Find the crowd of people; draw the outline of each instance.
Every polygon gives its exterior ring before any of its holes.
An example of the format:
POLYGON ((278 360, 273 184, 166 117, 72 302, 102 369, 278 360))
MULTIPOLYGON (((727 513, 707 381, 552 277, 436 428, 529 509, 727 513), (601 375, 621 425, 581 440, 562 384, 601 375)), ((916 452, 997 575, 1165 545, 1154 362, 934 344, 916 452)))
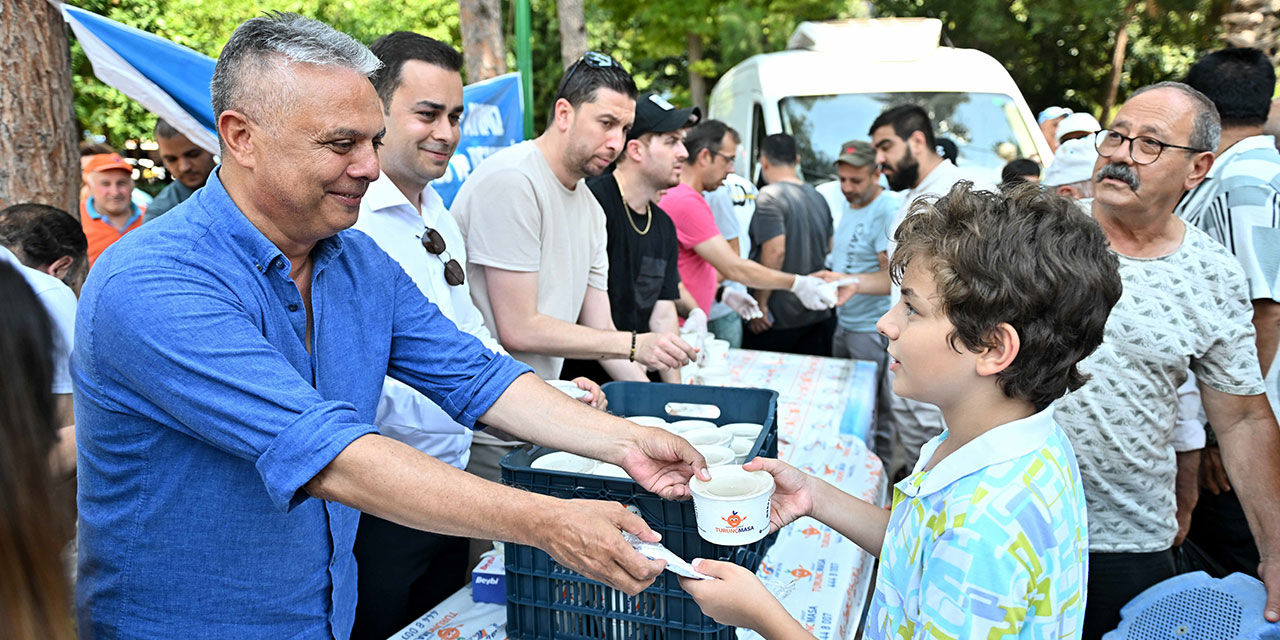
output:
MULTIPOLYGON (((1276 74, 1260 51, 1233 48, 1205 55, 1182 82, 1164 82, 1134 91, 1105 129, 1090 115, 1052 106, 1039 119, 1055 155, 1044 176, 1034 159, 1011 162, 999 184, 956 163, 921 106, 893 106, 833 153, 835 182, 814 188, 799 177, 796 139, 781 133, 761 139, 759 187, 732 174, 743 136, 729 125, 645 92, 613 57, 590 51, 564 71, 544 134, 491 155, 467 179, 449 208, 432 187, 456 152, 464 110, 461 54, 448 44, 411 32, 391 32, 367 47, 317 21, 274 13, 242 23, 219 56, 211 88, 220 146, 216 157, 161 120, 153 133, 173 182, 148 205, 134 199, 133 166, 108 148, 86 150, 79 212, 26 203, 0 210, 0 289, 12 304, 0 317, 0 356, 29 365, 3 382, 5 487, 30 487, 3 502, 0 628, 22 637, 71 637, 62 542, 74 535, 75 618, 81 637, 387 637, 457 590, 494 539, 536 546, 578 572, 634 595, 664 569, 631 549, 619 529, 655 539, 646 522, 616 504, 539 496, 500 485, 500 458, 531 442, 617 464, 650 492, 686 499, 691 476, 709 477, 702 456, 682 438, 607 415, 604 381, 680 382, 680 369, 701 355, 680 329, 705 328, 736 347, 865 360, 879 367, 869 445, 895 479, 892 511, 865 504, 776 460, 749 463, 776 476, 773 528, 807 515, 826 522, 881 559, 867 637, 972 637, 1003 628, 1022 638, 1102 637, 1132 596, 1174 574, 1174 550, 1194 543, 1224 569, 1259 576, 1269 587, 1267 619, 1280 621, 1280 435, 1265 384, 1280 338, 1280 152, 1265 130, 1276 74), (582 390, 578 401, 542 382, 559 378, 582 390), (57 488, 74 478, 76 510, 57 488)), ((698 566, 720 580, 683 583, 710 616, 775 637, 808 637, 747 570, 708 561, 698 566)))

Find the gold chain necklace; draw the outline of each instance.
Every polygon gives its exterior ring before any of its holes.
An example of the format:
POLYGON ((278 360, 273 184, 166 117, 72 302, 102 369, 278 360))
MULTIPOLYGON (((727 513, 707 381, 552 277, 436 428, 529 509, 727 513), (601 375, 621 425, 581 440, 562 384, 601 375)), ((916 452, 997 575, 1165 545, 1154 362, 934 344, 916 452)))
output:
POLYGON ((651 202, 646 201, 646 226, 642 231, 632 218, 632 211, 626 200, 622 190, 621 182, 615 172, 615 182, 618 188, 619 195, 624 205, 624 212, 629 223, 639 236, 643 236, 648 233, 652 225, 651 202))

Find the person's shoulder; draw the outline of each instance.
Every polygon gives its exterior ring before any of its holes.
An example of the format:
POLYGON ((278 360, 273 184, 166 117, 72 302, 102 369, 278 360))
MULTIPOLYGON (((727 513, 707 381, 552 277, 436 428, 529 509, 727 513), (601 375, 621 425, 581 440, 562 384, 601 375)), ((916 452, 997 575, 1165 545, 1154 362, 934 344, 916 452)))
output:
POLYGON ((669 214, 658 204, 653 204, 650 209, 650 213, 653 218, 653 224, 661 231, 667 234, 674 236, 675 232, 675 227, 674 222, 669 214))
POLYGON ((1247 279, 1243 269, 1238 260, 1226 247, 1195 225, 1184 224, 1186 230, 1183 243, 1179 255, 1190 275, 1197 276, 1203 281, 1209 283, 1218 283, 1234 288, 1243 288, 1247 290, 1247 279))

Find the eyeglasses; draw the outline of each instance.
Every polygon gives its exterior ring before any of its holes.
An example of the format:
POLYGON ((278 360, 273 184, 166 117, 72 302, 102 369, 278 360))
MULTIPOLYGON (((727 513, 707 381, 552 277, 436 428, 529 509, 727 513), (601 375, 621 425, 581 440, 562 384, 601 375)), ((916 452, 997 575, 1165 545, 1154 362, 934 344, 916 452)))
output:
POLYGON ((572 65, 561 83, 559 89, 561 94, 568 84, 573 75, 580 66, 584 63, 594 68, 607 68, 616 66, 620 68, 620 65, 611 56, 593 51, 588 51, 572 65))
POLYGON ((444 274, 446 282, 451 286, 459 286, 465 282, 465 272, 459 263, 450 257, 446 250, 446 244, 442 236, 435 230, 428 227, 420 238, 422 245, 427 252, 437 256, 444 265, 444 274))
POLYGON ((1156 162, 1165 148, 1173 148, 1196 152, 1204 152, 1208 150, 1166 143, 1148 136, 1125 136, 1114 131, 1104 129, 1095 134, 1094 139, 1096 149, 1102 157, 1109 158, 1117 151, 1124 142, 1129 142, 1129 155, 1134 163, 1140 165, 1147 165, 1156 162))
POLYGON ((736 155, 732 155, 719 152, 714 152, 716 156, 720 157, 727 163, 733 164, 736 160, 736 155))

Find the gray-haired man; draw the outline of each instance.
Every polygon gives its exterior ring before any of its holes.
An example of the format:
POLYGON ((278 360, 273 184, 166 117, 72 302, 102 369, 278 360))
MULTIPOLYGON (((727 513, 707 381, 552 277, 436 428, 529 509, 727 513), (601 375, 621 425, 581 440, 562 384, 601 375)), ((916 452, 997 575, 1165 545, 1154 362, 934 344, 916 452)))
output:
POLYGON ((667 497, 687 497, 687 480, 706 463, 686 442, 665 432, 637 427, 571 400, 528 373, 529 369, 462 333, 426 299, 400 266, 352 226, 367 185, 379 175, 375 150, 383 134, 383 112, 368 77, 380 64, 365 47, 319 22, 288 14, 272 14, 242 23, 221 53, 211 88, 224 162, 197 194, 105 255, 85 284, 74 359, 80 453, 80 575, 77 602, 81 634, 98 638, 348 637, 355 608, 356 568, 351 549, 360 510, 403 525, 454 535, 473 535, 540 546, 568 566, 634 594, 648 586, 664 565, 646 560, 625 543, 619 529, 655 537, 641 519, 613 503, 553 499, 485 482, 378 433, 372 424, 385 375, 425 393, 461 424, 489 423, 523 438, 619 464, 647 488, 667 497))

